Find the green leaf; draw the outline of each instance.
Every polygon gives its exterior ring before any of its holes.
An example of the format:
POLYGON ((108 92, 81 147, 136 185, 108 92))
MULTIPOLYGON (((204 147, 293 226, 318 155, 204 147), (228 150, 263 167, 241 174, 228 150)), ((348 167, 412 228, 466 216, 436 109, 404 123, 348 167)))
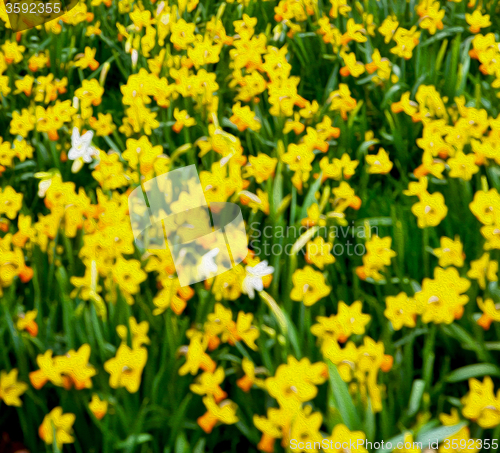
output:
POLYGON ((322 182, 323 173, 321 172, 315 182, 311 186, 304 200, 301 211, 300 210, 300 215, 299 220, 303 219, 307 217, 307 209, 314 203, 316 199, 315 195, 321 186, 322 182))
POLYGON ((472 378, 486 375, 500 377, 500 368, 495 365, 487 363, 481 364, 475 364, 462 367, 455 370, 450 373, 446 376, 446 381, 452 383, 463 381, 472 378))
POLYGON ((146 433, 139 434, 134 434, 129 436, 126 440, 115 443, 115 449, 123 449, 132 447, 143 443, 148 442, 153 440, 153 435, 146 433))
POLYGON ((411 417, 415 415, 418 411, 420 407, 421 400, 425 389, 425 382, 419 379, 413 380, 413 382, 408 409, 408 416, 411 417))
POLYGON ((457 432, 468 424, 467 422, 462 422, 458 424, 451 426, 442 426, 438 428, 428 431, 419 435, 417 435, 416 440, 417 442, 421 442, 424 446, 429 444, 429 442, 440 442, 446 438, 451 436, 457 433, 457 432))
POLYGON ((336 366, 329 360, 327 360, 329 371, 329 375, 330 387, 334 396, 336 404, 336 408, 339 412, 342 418, 343 423, 352 431, 353 430, 360 429, 360 420, 352 399, 349 393, 347 384, 341 378, 336 366))

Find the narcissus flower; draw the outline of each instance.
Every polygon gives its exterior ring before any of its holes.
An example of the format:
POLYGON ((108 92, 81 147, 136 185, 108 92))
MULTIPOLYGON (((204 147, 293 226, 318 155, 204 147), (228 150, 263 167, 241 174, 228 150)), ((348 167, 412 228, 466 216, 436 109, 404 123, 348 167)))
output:
POLYGON ((185 354, 186 358, 186 362, 179 370, 179 374, 182 376, 188 373, 195 375, 200 368, 206 371, 212 372, 216 369, 216 365, 209 355, 205 352, 208 346, 208 342, 202 333, 198 332, 192 336, 189 346, 181 348, 180 352, 185 354))
POLYGON ((425 228, 429 226, 437 226, 443 219, 447 215, 448 209, 445 204, 444 197, 441 193, 437 192, 432 194, 424 193, 421 197, 419 202, 413 205, 411 210, 418 220, 418 228, 425 228))
POLYGON ((232 106, 233 115, 230 117, 230 121, 237 126, 239 131, 243 131, 247 129, 257 132, 261 129, 261 124, 254 113, 249 106, 245 106, 241 107, 241 102, 238 102, 232 106))
POLYGON ((197 420, 198 424, 206 433, 210 433, 218 422, 230 425, 238 422, 238 418, 236 414, 237 405, 233 402, 229 400, 225 400, 218 404, 214 400, 213 396, 208 395, 203 398, 203 402, 207 409, 207 412, 197 420))
POLYGON ((416 326, 416 318, 419 311, 416 302, 405 293, 401 292, 396 296, 388 296, 386 299, 386 308, 383 315, 390 320, 395 331, 399 330, 404 326, 412 328, 416 326))
POLYGON ((463 416, 475 422, 481 427, 485 429, 493 428, 500 424, 500 388, 494 395, 494 385, 491 377, 486 376, 482 383, 478 380, 474 378, 469 379, 469 385, 470 391, 463 397, 461 401, 463 405, 462 412, 463 416))
POLYGON ((189 115, 186 110, 180 110, 177 108, 174 109, 174 117, 176 121, 172 128, 177 134, 185 127, 190 127, 196 124, 196 120, 189 115))
POLYGON ((350 431, 346 426, 339 422, 334 428, 330 437, 326 437, 328 448, 322 450, 328 453, 341 453, 346 450, 341 446, 346 444, 350 446, 349 450, 352 453, 368 453, 368 451, 363 447, 366 436, 362 431, 350 431), (337 445, 342 448, 335 448, 335 445, 337 445))
POLYGON ((481 317, 477 320, 477 324, 481 326, 485 330, 489 330, 490 326, 493 321, 500 322, 500 304, 496 304, 493 300, 489 298, 483 301, 484 300, 478 296, 477 301, 478 306, 483 313, 481 317))
POLYGON ((63 386, 63 380, 60 369, 59 369, 55 360, 52 356, 52 350, 48 350, 43 354, 39 354, 36 360, 40 369, 30 373, 29 376, 31 383, 35 389, 40 389, 49 381, 55 385, 59 386, 63 386))
POLYGON ((480 32, 482 28, 486 28, 491 26, 490 15, 487 14, 483 15, 480 9, 476 9, 472 14, 467 13, 465 14, 466 22, 470 25, 469 29, 472 33, 476 33, 480 32))
POLYGON ((22 404, 20 397, 28 388, 27 384, 18 380, 18 370, 13 368, 10 372, 2 371, 0 373, 0 401, 3 401, 6 405, 20 407, 22 404))
POLYGON ((311 266, 307 266, 303 269, 299 269, 294 272, 292 279, 294 286, 291 292, 290 296, 292 300, 302 302, 307 306, 311 306, 323 298, 329 295, 331 288, 325 284, 325 280, 323 274, 314 270, 311 266))
POLYGON ((311 327, 311 332, 321 340, 324 346, 328 347, 328 342, 334 340, 344 344, 352 334, 361 335, 365 333, 365 327, 372 317, 361 312, 362 306, 361 301, 356 301, 349 305, 346 304, 341 300, 338 305, 338 313, 329 317, 319 316, 315 319, 319 322, 311 327))
POLYGON ((458 235, 456 235, 454 240, 444 236, 440 238, 440 247, 433 250, 434 253, 439 260, 439 266, 443 267, 453 266, 458 267, 462 267, 464 264, 465 255, 463 252, 463 246, 458 235))
POLYGON ((254 384, 261 388, 265 387, 264 380, 256 377, 256 374, 260 373, 264 373, 266 370, 262 368, 256 368, 253 362, 245 357, 242 360, 242 368, 244 372, 244 376, 237 380, 236 382, 239 388, 248 393, 254 384))
POLYGON ((201 395, 211 395, 214 399, 217 404, 227 397, 227 393, 223 391, 220 385, 223 381, 225 376, 224 369, 220 367, 212 373, 207 371, 198 376, 195 382, 190 385, 190 390, 194 393, 201 395))
POLYGON ((11 186, 7 186, 2 190, 0 187, 0 214, 4 214, 10 219, 14 219, 17 215, 18 211, 21 209, 23 197, 23 193, 17 193, 11 186))
POLYGON ((481 258, 477 260, 471 261, 471 269, 468 271, 467 276, 472 279, 476 279, 481 289, 485 289, 486 285, 486 281, 491 281, 495 282, 499 280, 497 275, 498 269, 498 262, 490 259, 489 253, 484 253, 481 258))
POLYGON ((380 148, 376 155, 368 155, 365 157, 366 161, 369 166, 368 173, 373 174, 386 174, 390 172, 393 166, 393 164, 390 160, 388 155, 384 148, 380 148))
POLYGON ((116 356, 104 363, 104 369, 110 374, 109 385, 113 388, 125 387, 130 393, 134 393, 138 391, 141 381, 142 372, 147 361, 148 354, 146 349, 142 347, 132 349, 122 342, 117 351, 116 356))
POLYGON ((340 111, 343 120, 347 120, 347 113, 355 109, 357 104, 356 99, 352 98, 348 85, 344 84, 339 84, 339 89, 331 93, 328 99, 329 102, 331 102, 330 106, 330 110, 340 111))
POLYGON ((38 314, 38 310, 34 310, 28 311, 25 313, 19 313, 18 320, 16 325, 19 330, 26 330, 32 337, 36 337, 38 333, 38 326, 35 320, 38 314))
POLYGON ((63 374, 63 385, 66 389, 70 389, 73 385, 78 390, 92 387, 92 383, 91 378, 97 373, 94 367, 88 363, 89 361, 91 350, 90 345, 85 344, 80 347, 78 351, 71 350, 61 356, 57 356, 54 360, 55 367, 63 374))
POLYGON ((54 440, 61 451, 63 444, 69 444, 74 442, 74 438, 72 435, 72 427, 75 421, 76 417, 75 415, 71 413, 63 414, 63 410, 62 407, 56 407, 48 414, 44 418, 42 423, 39 428, 39 434, 41 439, 48 445, 53 445, 54 440), (55 434, 55 440, 54 437, 54 432, 55 434))
POLYGON ((311 400, 317 395, 317 385, 324 383, 328 375, 327 367, 324 363, 320 362, 312 364, 307 357, 299 361, 292 356, 288 356, 288 364, 281 364, 276 371, 275 376, 267 378, 265 382, 266 388, 271 396, 275 397, 282 408, 298 408, 301 403, 311 400))
POLYGON ((437 324, 443 323, 447 324, 451 324, 454 319, 459 319, 463 313, 463 307, 469 300, 468 296, 464 294, 470 287, 470 281, 460 276, 455 268, 451 267, 444 269, 436 267, 434 271, 434 279, 425 278, 422 285, 422 290, 416 293, 415 297, 418 307, 419 313, 422 313, 422 321, 425 323, 433 322, 437 324))
POLYGON ((97 394, 93 394, 92 397, 91 401, 89 404, 89 408, 94 415, 98 420, 100 420, 106 415, 108 408, 108 402, 104 400, 100 400, 99 396, 97 394))
POLYGON ((276 166, 278 162, 278 158, 273 158, 265 154, 261 153, 256 156, 249 156, 249 163, 244 168, 246 172, 245 178, 251 177, 253 176, 258 184, 260 184, 268 179, 274 175, 276 166))
POLYGON ((335 262, 335 257, 331 254, 332 244, 325 242, 322 237, 318 237, 313 241, 308 242, 306 249, 306 261, 310 264, 316 265, 319 269, 323 270, 325 265, 331 264, 335 262))

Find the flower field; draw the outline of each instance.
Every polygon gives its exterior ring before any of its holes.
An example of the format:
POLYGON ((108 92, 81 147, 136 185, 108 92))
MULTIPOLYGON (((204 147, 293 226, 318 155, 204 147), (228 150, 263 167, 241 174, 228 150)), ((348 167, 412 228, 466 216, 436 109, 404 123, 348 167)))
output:
MULTIPOLYGON (((84 0, 55 20, 23 30, 9 22, 8 5, 0 2, 0 452, 148 453, 259 452, 403 453, 497 451, 500 435, 500 293, 498 278, 500 251, 500 7, 498 0, 443 1, 423 0, 225 0, 84 0), (237 203, 245 222, 249 250, 244 261, 225 272, 184 287, 169 248, 148 249, 135 240, 129 205, 130 193, 165 173, 195 164, 207 203, 237 203)), ((192 207, 197 203, 186 191, 176 194, 192 207)), ((196 238, 197 246, 208 251, 213 243, 196 238)), ((223 258, 213 255, 216 269, 223 258)))

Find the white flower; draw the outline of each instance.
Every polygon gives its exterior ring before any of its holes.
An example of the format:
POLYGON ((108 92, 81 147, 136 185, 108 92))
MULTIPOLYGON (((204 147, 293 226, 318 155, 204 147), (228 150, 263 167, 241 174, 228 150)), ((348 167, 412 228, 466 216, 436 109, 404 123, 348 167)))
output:
POLYGON ((79 132, 77 127, 74 127, 71 138, 72 146, 68 153, 68 159, 73 160, 77 160, 78 158, 82 158, 84 162, 89 163, 92 161, 92 156, 97 156, 98 152, 95 148, 91 146, 91 142, 93 137, 93 131, 88 131, 81 136, 79 132))
POLYGON ((273 273, 275 269, 271 266, 268 266, 267 260, 265 260, 252 267, 246 265, 246 272, 247 274, 243 281, 242 286, 242 293, 247 294, 253 300, 255 296, 255 291, 261 292, 264 288, 262 278, 273 273))
POLYGON ((219 248, 215 248, 202 256, 200 265, 198 267, 198 273, 199 277, 203 280, 208 279, 212 274, 216 274, 218 269, 217 265, 214 261, 214 259, 220 251, 219 248))

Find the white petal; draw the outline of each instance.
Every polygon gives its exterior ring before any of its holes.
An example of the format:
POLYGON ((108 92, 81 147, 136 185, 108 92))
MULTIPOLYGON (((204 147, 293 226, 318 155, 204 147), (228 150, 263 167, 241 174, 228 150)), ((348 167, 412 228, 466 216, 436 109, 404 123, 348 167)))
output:
POLYGON ((90 143, 93 137, 93 131, 88 130, 85 134, 84 133, 81 137, 82 142, 86 144, 88 146, 90 143))
POLYGON ((81 154, 77 149, 73 148, 71 148, 68 153, 68 159, 73 160, 77 159, 81 154))
POLYGON ((75 126, 73 129, 71 138, 72 142, 73 147, 80 138, 80 136, 78 128, 75 126))

